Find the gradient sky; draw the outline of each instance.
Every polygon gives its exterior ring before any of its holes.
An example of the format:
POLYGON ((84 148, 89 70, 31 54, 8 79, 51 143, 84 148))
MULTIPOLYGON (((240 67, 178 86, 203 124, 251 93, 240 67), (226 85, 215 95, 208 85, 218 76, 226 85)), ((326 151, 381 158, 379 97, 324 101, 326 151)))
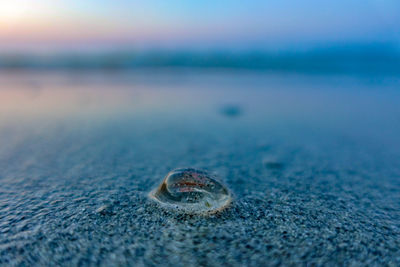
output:
POLYGON ((299 1, 277 0, 255 0, 251 1, 235 0, 205 0, 201 1, 167 0, 126 1, 117 0, 0 0, 0 48, 5 49, 75 48, 112 47, 156 48, 264 48, 291 47, 296 48, 318 44, 347 43, 371 43, 380 42, 400 45, 400 0, 343 0, 329 1, 313 0, 299 1))

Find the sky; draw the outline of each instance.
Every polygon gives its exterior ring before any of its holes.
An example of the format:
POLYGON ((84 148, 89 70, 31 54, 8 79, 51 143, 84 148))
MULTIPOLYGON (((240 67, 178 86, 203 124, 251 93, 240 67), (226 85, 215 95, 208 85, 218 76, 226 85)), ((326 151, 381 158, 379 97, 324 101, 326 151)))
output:
POLYGON ((205 0, 201 1, 181 0, 148 0, 144 1, 102 0, 0 0, 0 50, 25 50, 130 48, 143 49, 163 48, 192 49, 299 49, 317 45, 327 45, 339 43, 387 43, 400 46, 400 0, 341 0, 331 1, 311 0, 299 1, 277 0, 205 0))

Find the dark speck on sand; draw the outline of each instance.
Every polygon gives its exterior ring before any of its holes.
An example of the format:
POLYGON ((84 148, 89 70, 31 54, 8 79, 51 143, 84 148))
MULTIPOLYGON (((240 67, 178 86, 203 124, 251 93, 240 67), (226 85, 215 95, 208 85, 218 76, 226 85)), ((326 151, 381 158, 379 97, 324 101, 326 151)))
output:
POLYGON ((241 115, 242 113, 242 108, 240 106, 236 105, 224 105, 220 110, 221 114, 222 114, 227 117, 237 117, 241 115))

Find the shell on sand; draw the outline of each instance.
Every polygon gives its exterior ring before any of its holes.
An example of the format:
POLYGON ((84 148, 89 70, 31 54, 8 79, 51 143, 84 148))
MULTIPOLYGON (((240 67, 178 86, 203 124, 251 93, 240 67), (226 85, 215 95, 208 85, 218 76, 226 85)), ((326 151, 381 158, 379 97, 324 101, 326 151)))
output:
POLYGON ((232 197, 228 189, 221 183, 204 171, 191 168, 184 168, 180 169, 176 169, 168 173, 158 188, 150 192, 149 196, 164 206, 180 209, 188 213, 213 213, 221 210, 228 206, 232 202, 232 197))

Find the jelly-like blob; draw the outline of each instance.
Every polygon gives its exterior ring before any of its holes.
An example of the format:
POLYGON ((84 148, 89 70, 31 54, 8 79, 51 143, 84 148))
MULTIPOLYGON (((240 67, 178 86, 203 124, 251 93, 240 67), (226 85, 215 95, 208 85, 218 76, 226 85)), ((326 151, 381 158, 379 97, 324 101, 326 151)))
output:
POLYGON ((189 213, 204 213, 220 211, 230 204, 231 200, 231 195, 227 188, 215 179, 210 176, 207 172, 190 168, 183 168, 174 170, 168 173, 158 188, 150 192, 150 197, 164 205, 177 208, 189 213))

